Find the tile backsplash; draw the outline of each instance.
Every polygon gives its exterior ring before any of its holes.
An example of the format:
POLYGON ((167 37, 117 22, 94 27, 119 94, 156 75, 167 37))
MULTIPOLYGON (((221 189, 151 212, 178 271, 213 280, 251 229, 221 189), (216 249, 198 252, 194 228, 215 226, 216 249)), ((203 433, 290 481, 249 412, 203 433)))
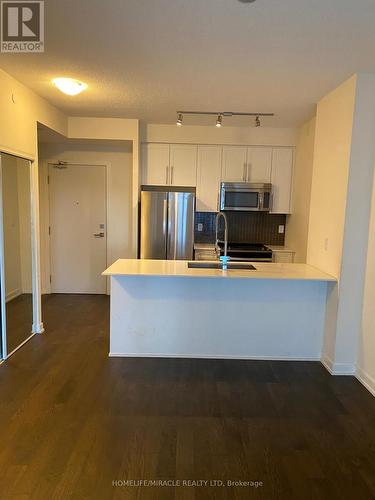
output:
MULTIPOLYGON (((279 234, 278 230, 280 225, 286 225, 286 215, 271 214, 259 212, 226 212, 228 220, 229 231, 228 238, 230 242, 247 243, 262 243, 272 245, 284 245, 285 237, 285 233, 279 234)), ((216 214, 211 212, 196 212, 195 223, 195 243, 210 243, 215 241, 215 222, 216 214), (202 231, 198 231, 198 224, 202 224, 202 231)), ((221 236, 222 238, 223 223, 221 219, 220 224, 221 236)))

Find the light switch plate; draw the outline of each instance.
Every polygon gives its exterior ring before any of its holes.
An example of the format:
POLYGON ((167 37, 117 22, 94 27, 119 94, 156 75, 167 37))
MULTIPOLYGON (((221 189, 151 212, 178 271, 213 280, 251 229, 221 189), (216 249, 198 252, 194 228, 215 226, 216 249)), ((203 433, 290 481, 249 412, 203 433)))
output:
POLYGON ((285 226, 283 225, 279 225, 278 228, 278 233, 280 234, 284 234, 285 230, 285 226))
POLYGON ((197 228, 198 232, 202 232, 203 230, 203 223, 198 223, 197 228))

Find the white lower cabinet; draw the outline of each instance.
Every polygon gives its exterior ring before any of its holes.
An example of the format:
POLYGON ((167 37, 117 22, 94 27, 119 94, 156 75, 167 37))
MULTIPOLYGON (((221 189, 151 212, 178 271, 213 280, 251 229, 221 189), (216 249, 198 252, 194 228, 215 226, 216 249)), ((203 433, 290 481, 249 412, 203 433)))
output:
POLYGON ((219 203, 219 192, 221 177, 221 170, 222 148, 219 146, 198 146, 197 182, 197 211, 208 212, 214 212, 218 211, 219 203))
POLYGON ((285 251, 274 251, 273 249, 272 257, 272 261, 275 263, 292 263, 294 262, 294 258, 295 252, 289 251, 291 252, 285 251))

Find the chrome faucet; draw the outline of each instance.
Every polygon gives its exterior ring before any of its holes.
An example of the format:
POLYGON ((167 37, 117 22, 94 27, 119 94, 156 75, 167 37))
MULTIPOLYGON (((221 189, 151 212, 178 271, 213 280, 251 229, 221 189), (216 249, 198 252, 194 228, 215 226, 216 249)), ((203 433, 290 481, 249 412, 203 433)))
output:
POLYGON ((223 270, 228 270, 228 265, 229 257, 227 256, 228 242, 228 222, 226 214, 223 212, 218 212, 216 216, 215 227, 215 249, 217 254, 221 261, 223 270), (223 217, 224 221, 224 255, 220 257, 220 251, 218 234, 219 222, 220 217, 223 217))

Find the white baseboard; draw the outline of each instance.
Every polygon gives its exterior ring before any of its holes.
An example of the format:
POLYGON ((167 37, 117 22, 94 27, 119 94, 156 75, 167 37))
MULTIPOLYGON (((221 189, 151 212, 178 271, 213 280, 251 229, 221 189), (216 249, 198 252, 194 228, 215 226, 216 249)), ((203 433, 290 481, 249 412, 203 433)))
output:
POLYGON ((45 332, 43 323, 38 323, 40 324, 33 324, 32 327, 32 333, 40 334, 45 332))
POLYGON ((245 360, 275 361, 320 361, 320 356, 308 357, 283 357, 261 356, 251 356, 229 355, 209 355, 201 354, 203 355, 191 354, 176 354, 154 353, 115 353, 109 352, 109 357, 146 358, 173 358, 182 359, 186 358, 191 359, 222 359, 245 360))
POLYGON ((12 300, 13 300, 22 294, 22 290, 20 289, 16 289, 11 291, 6 294, 6 303, 12 300))
POLYGON ((338 363, 334 363, 328 356, 322 356, 321 362, 326 369, 328 370, 331 375, 346 376, 353 376, 356 372, 356 368, 355 364, 338 363))
POLYGON ((356 377, 363 386, 374 396, 375 396, 375 379, 368 374, 360 368, 357 368, 357 371, 355 375, 356 377))

